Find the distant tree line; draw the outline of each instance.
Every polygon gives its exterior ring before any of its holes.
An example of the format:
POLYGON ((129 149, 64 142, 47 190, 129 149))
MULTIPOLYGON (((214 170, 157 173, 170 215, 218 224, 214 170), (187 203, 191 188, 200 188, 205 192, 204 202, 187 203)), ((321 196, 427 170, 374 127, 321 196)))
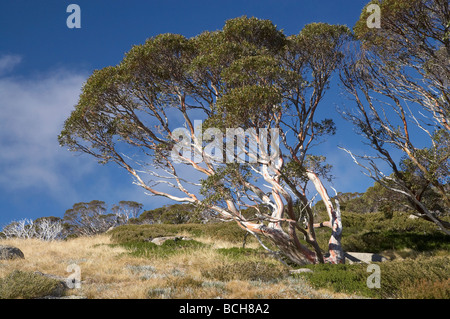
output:
MULTIPOLYGON (((386 217, 392 216, 393 212, 402 212, 414 214, 415 210, 410 201, 402 195, 383 186, 382 184, 375 182, 373 186, 368 188, 364 193, 353 192, 343 193, 339 192, 337 195, 340 203, 342 212, 348 212, 365 214, 366 213, 380 212, 384 213, 386 217)), ((438 217, 449 217, 449 211, 446 209, 445 200, 434 188, 427 185, 420 193, 420 200, 425 203, 432 213, 438 217)), ((322 201, 313 206, 315 211, 326 210, 322 201)), ((418 180, 414 187, 420 189, 421 186, 418 180)), ((449 185, 445 186, 450 192, 449 185)))
POLYGON ((86 236, 93 235, 105 232, 112 227, 114 227, 127 224, 130 219, 138 217, 144 205, 133 201, 120 201, 118 205, 113 205, 109 211, 105 202, 97 200, 92 201, 88 203, 81 202, 74 204, 72 208, 66 211, 64 215, 63 222, 64 228, 69 236, 86 236))
MULTIPOLYGON (((90 202, 83 202, 75 203, 72 208, 68 209, 62 218, 56 217, 42 217, 35 220, 27 219, 12 222, 4 227, 0 233, 0 238, 37 238, 43 240, 55 240, 81 236, 90 236, 103 233, 111 228, 127 224, 174 224, 197 223, 207 223, 221 220, 214 213, 192 204, 174 204, 143 211, 143 204, 133 201, 121 201, 108 209, 108 205, 104 201, 94 200, 90 202)), ((376 181, 373 186, 368 188, 364 193, 354 192, 341 193, 337 194, 342 212, 359 213, 363 214, 381 212, 388 218, 392 217, 394 212, 414 213, 414 208, 408 200, 400 194, 384 187, 376 181)), ((445 201, 439 193, 429 186, 421 194, 421 200, 428 205, 436 216, 448 218, 449 213, 446 209, 445 201)), ((253 206, 241 211, 242 215, 250 217, 255 214, 262 214, 269 208, 261 206, 258 213, 253 206)), ((307 218, 300 202, 294 205, 296 219, 301 221, 307 218)), ((322 201, 318 201, 312 208, 317 215, 326 215, 326 209, 322 201)), ((415 187, 420 188, 419 183, 415 187)))
POLYGON ((25 239, 30 238, 37 238, 43 240, 54 240, 63 238, 63 226, 61 218, 55 217, 42 217, 35 220, 27 219, 22 219, 18 221, 14 221, 4 227, 0 233, 0 238, 21 238, 25 239))
POLYGON ((167 224, 200 223, 209 221, 214 217, 206 211, 200 211, 194 205, 188 204, 177 204, 155 208, 157 209, 143 211, 143 204, 133 201, 122 201, 112 206, 109 210, 107 205, 104 201, 96 200, 89 202, 83 202, 75 203, 72 208, 68 209, 62 218, 53 216, 49 217, 42 217, 35 220, 25 218, 17 221, 13 221, 4 227, 0 233, 0 238, 37 238, 43 240, 51 240, 64 239, 69 237, 90 236, 106 232, 111 228, 127 224, 158 224, 162 223, 167 224))
POLYGON ((129 220, 129 224, 173 224, 196 223, 204 223, 216 220, 215 215, 210 211, 202 209, 192 204, 174 204, 150 210, 145 211, 137 217, 129 220))

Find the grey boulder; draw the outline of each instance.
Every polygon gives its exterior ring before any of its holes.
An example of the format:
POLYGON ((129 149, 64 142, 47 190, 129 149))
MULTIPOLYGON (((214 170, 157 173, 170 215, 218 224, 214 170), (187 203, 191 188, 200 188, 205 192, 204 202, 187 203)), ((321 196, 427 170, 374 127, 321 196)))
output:
POLYGON ((18 248, 11 246, 4 245, 0 245, 0 260, 4 260, 20 258, 24 259, 24 255, 22 251, 18 248))

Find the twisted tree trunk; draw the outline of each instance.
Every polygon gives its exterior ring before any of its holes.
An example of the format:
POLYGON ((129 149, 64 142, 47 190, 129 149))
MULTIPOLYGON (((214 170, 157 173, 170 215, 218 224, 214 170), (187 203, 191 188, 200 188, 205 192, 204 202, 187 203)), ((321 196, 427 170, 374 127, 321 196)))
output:
POLYGON ((325 188, 316 174, 312 172, 308 171, 307 173, 308 177, 313 183, 316 189, 319 193, 324 203, 328 213, 330 221, 318 224, 314 224, 314 227, 321 227, 325 226, 331 228, 332 232, 329 242, 328 246, 329 252, 329 256, 325 258, 325 262, 336 264, 345 262, 344 254, 341 243, 342 227, 341 216, 339 202, 336 198, 336 210, 333 206, 330 198, 325 188))
MULTIPOLYGON (((312 172, 307 172, 309 178, 313 183, 316 189, 319 193, 327 208, 327 210, 330 220, 322 223, 314 224, 314 227, 329 227, 332 231, 328 246, 329 255, 322 259, 322 253, 315 248, 318 248, 316 238, 308 238, 308 243, 312 245, 316 251, 310 249, 304 245, 299 241, 294 229, 296 224, 298 229, 302 231, 295 220, 278 218, 274 222, 270 222, 268 226, 261 224, 240 220, 236 220, 241 227, 254 235, 260 235, 268 239, 292 262, 299 265, 323 263, 321 262, 336 264, 345 262, 344 254, 341 243, 342 226, 340 208, 338 199, 336 202, 336 209, 334 208, 326 190, 322 183, 316 174, 312 172), (287 233, 278 225, 282 222, 290 223, 287 233)), ((304 230, 302 232, 306 237, 311 233, 304 230)))

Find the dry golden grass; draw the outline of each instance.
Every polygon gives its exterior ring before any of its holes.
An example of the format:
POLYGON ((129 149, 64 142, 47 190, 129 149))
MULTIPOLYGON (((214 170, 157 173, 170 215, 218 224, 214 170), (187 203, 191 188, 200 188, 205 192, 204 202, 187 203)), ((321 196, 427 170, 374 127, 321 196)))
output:
POLYGON ((69 294, 79 294, 94 298, 141 298, 145 296, 141 292, 145 290, 142 283, 136 280, 134 275, 127 271, 126 265, 140 264, 138 259, 126 256, 124 249, 108 246, 110 237, 104 236, 79 238, 66 241, 58 241, 46 242, 34 239, 28 239, 2 240, 0 244, 16 246, 23 251, 26 259, 18 259, 2 262, 0 269, 0 277, 4 277, 10 272, 17 269, 25 271, 39 271, 46 274, 56 275, 65 278, 71 274, 66 271, 69 264, 77 264, 81 270, 82 289, 69 290, 69 294))
POLYGON ((65 241, 58 241, 46 242, 34 239, 17 239, 1 240, 0 244, 16 246, 24 252, 25 259, 8 260, 0 262, 0 277, 3 278, 13 270, 34 271, 55 275, 65 278, 71 274, 66 271, 68 265, 76 263, 81 268, 81 288, 68 290, 68 295, 78 295, 93 299, 192 298, 284 298, 346 298, 350 296, 324 291, 317 291, 313 289, 302 279, 284 278, 275 283, 271 282, 233 280, 228 282, 216 281, 202 277, 202 271, 215 268, 223 264, 226 258, 217 252, 214 248, 228 248, 237 246, 230 243, 214 240, 210 238, 195 238, 212 246, 196 249, 194 254, 192 251, 181 252, 165 258, 142 258, 129 255, 124 248, 112 246, 108 234, 98 236, 72 239, 65 241))

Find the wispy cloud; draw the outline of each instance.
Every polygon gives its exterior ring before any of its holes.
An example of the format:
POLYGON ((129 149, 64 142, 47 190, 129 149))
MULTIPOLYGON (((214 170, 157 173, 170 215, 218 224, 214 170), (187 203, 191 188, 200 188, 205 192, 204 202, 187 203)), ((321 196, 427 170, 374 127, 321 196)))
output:
POLYGON ((18 55, 2 55, 4 56, 0 56, 0 76, 1 76, 11 71, 22 61, 22 57, 18 55))
MULTIPOLYGON (((2 71, 9 70, 20 62, 20 58, 16 56, 0 56, 0 187, 5 190, 44 189, 55 194, 60 193, 64 185, 68 184, 67 177, 78 162, 70 153, 58 146, 57 137, 62 127, 64 120, 69 114, 77 100, 82 84, 87 77, 83 74, 69 71, 61 70, 43 75, 26 78, 12 76, 2 77, 2 71)), ((83 166, 79 165, 76 171, 83 170, 83 166)))

